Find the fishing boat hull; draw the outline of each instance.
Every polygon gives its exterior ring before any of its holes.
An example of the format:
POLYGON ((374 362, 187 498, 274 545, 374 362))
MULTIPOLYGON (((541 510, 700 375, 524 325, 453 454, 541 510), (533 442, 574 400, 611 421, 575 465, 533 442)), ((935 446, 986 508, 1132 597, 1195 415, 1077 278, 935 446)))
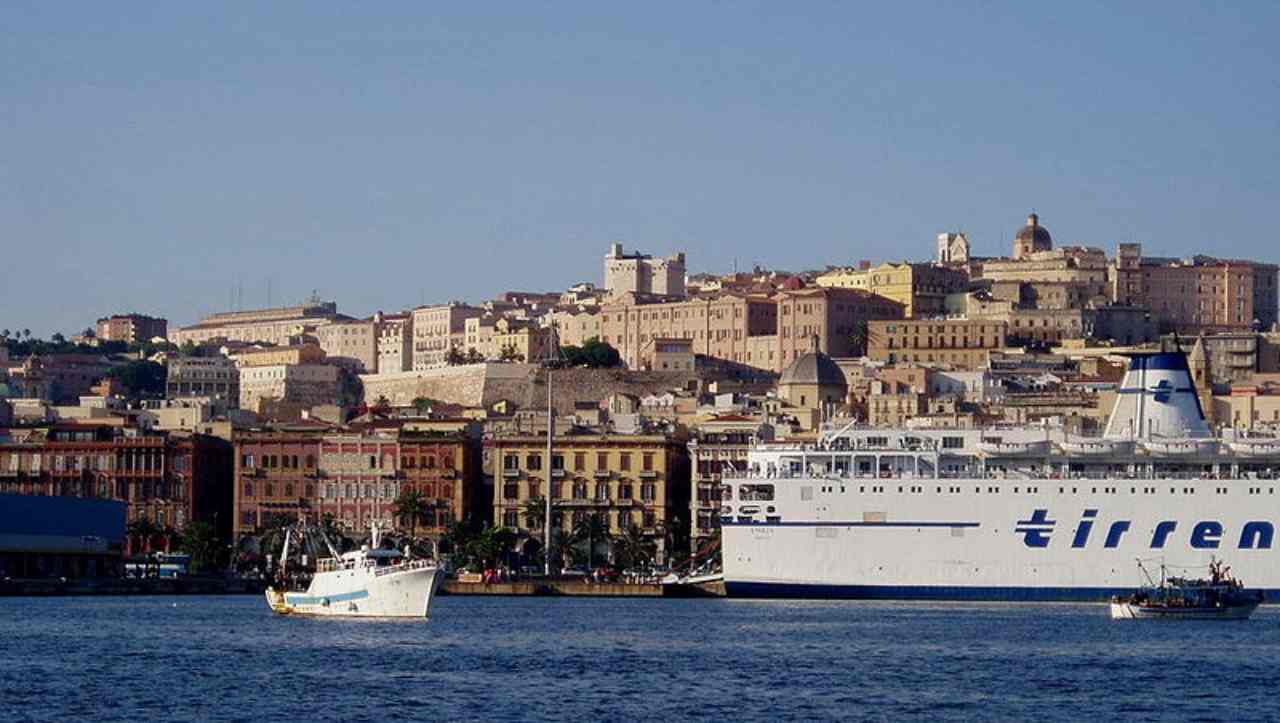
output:
POLYGON ((1114 602, 1110 604, 1111 619, 1210 620, 1241 620, 1249 618, 1259 603, 1253 602, 1216 607, 1183 607, 1153 606, 1127 602, 1114 602))
POLYGON ((317 574, 306 592, 281 591, 270 588, 266 591, 266 598, 272 610, 278 614, 324 617, 411 618, 428 618, 431 604, 445 576, 442 570, 434 566, 422 566, 403 570, 370 568, 317 574))

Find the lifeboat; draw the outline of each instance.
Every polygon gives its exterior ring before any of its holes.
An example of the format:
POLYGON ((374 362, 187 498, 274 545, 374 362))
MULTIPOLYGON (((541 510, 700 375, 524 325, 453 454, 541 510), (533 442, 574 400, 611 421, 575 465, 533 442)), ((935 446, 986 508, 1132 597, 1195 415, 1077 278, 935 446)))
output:
POLYGON ((1020 457, 1043 456, 1049 452, 1050 444, 1048 440, 1007 442, 983 441, 979 442, 978 448, 984 455, 998 457, 1020 457))
POLYGON ((1241 438, 1227 442, 1226 445, 1231 452, 1241 456, 1258 457, 1280 456, 1280 438, 1270 437, 1252 437, 1248 438, 1241 438))
POLYGON ((1101 438, 1071 437, 1060 443, 1060 447, 1065 454, 1072 456, 1126 456, 1133 453, 1135 445, 1134 441, 1101 438))
POLYGON ((1209 455, 1216 452, 1218 445, 1217 440, 1205 438, 1167 438, 1163 439, 1148 439, 1141 442, 1142 448, 1151 455, 1163 457, 1175 457, 1209 455))

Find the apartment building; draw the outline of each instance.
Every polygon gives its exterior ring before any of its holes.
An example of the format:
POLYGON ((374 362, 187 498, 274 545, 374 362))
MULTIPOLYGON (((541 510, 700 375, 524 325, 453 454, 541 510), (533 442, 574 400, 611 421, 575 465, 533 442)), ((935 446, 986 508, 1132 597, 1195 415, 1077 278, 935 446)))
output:
POLYGON ((637 368, 655 339, 691 339, 694 353, 781 373, 798 356, 814 349, 815 340, 819 349, 832 356, 853 356, 858 325, 869 319, 901 318, 902 304, 861 290, 815 287, 779 291, 772 296, 729 293, 675 302, 650 300, 632 294, 605 306, 602 311, 601 338, 616 348, 629 368, 637 368))
POLYGON ((1116 303, 1148 308, 1156 317, 1163 331, 1191 335, 1203 333, 1267 330, 1277 323, 1280 288, 1277 278, 1280 267, 1274 264, 1200 256, 1184 259, 1143 257, 1141 244, 1120 244, 1112 270, 1112 290, 1116 303))
POLYGON ((125 314, 101 318, 96 321, 95 336, 100 341, 118 341, 128 343, 146 342, 154 338, 166 338, 168 333, 166 319, 137 314, 125 314))
POLYGON ((279 345, 287 345, 291 338, 306 333, 312 333, 317 328, 339 317, 336 302, 313 301, 303 305, 248 311, 229 312, 210 315, 194 325, 177 329, 170 341, 181 346, 189 342, 197 345, 211 341, 224 339, 233 341, 269 343, 279 345))
POLYGON ((329 362, 349 369, 358 374, 371 374, 378 373, 380 330, 380 320, 376 319, 364 320, 347 320, 335 321, 317 328, 314 334, 320 348, 329 362))
POLYGON ((493 499, 495 524, 515 530, 523 538, 519 550, 526 560, 542 561, 543 518, 541 508, 529 505, 531 500, 544 500, 549 487, 554 526, 569 531, 588 516, 597 516, 615 537, 634 527, 651 537, 657 545, 659 561, 665 561, 667 533, 679 539, 687 532, 690 476, 688 451, 684 440, 673 435, 628 435, 593 433, 557 436, 550 460, 546 459, 546 437, 541 435, 496 436, 485 441, 486 455, 493 460, 495 477, 493 499))
POLYGON ((868 322, 868 356, 873 360, 894 363, 910 363, 970 370, 986 368, 991 351, 1000 349, 1006 345, 1006 326, 1002 323, 983 320, 922 319, 918 320, 874 321, 868 322))
POLYGON ((22 442, 0 443, 0 493, 51 496, 68 496, 116 500, 127 503, 129 521, 147 519, 158 528, 182 531, 192 520, 213 524, 220 534, 229 533, 231 446, 223 440, 202 435, 173 435, 155 432, 143 433, 113 426, 82 423, 48 428, 22 442))
POLYGON ((466 320, 482 316, 486 313, 484 309, 456 302, 442 305, 421 307, 412 311, 413 354, 412 371, 419 371, 447 365, 451 350, 459 353, 466 354, 466 320))
POLYGON ((734 471, 745 472, 749 451, 756 443, 773 440, 772 426, 763 423, 762 418, 743 415, 723 415, 695 424, 688 444, 691 466, 692 485, 689 518, 691 522, 689 551, 691 555, 697 554, 708 542, 716 537, 720 526, 721 480, 723 475, 734 471))
POLYGON ((966 290, 969 280, 964 268, 925 263, 886 263, 878 266, 858 269, 837 269, 818 276, 814 281, 819 287, 859 289, 903 304, 903 312, 906 317, 938 315, 944 313, 946 295, 966 290))
POLYGON ((167 359, 166 399, 204 397, 220 400, 231 408, 238 407, 240 398, 239 387, 239 371, 234 361, 224 356, 204 357, 178 357, 167 359))

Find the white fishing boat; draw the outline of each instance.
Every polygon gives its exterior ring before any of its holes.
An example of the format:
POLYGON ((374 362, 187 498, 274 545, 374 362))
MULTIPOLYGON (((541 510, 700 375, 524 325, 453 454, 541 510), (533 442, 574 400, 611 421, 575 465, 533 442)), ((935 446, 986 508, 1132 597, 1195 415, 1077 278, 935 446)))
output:
POLYGON ((282 555, 281 584, 266 589, 266 598, 273 612, 288 615, 399 618, 428 618, 432 600, 445 576, 443 570, 430 560, 413 559, 400 551, 380 548, 380 530, 374 525, 370 543, 355 551, 338 554, 322 531, 303 531, 296 534, 319 536, 332 556, 317 560, 316 570, 304 589, 290 589, 288 566, 290 546, 296 542, 294 530, 288 530, 282 555))

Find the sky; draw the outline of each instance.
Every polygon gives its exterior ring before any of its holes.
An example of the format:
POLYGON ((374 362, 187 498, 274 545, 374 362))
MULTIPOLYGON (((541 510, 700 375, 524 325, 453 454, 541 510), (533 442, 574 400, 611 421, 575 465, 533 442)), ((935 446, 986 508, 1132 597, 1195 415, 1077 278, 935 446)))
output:
POLYGON ((1279 5, 1274 3, 991 3, 703 2, 56 3, 8 1, 0 14, 0 327, 72 334, 105 315, 136 310, 186 324, 214 311, 296 303, 316 292, 353 316, 453 300, 481 301, 507 290, 552 290, 602 278, 602 258, 613 241, 660 256, 686 250, 690 272, 726 272, 756 264, 791 270, 873 261, 932 258, 937 233, 963 230, 979 255, 1004 254, 1032 209, 1061 245, 1142 242, 1148 255, 1214 254, 1280 262, 1280 248, 1269 230, 1280 185, 1279 5))

